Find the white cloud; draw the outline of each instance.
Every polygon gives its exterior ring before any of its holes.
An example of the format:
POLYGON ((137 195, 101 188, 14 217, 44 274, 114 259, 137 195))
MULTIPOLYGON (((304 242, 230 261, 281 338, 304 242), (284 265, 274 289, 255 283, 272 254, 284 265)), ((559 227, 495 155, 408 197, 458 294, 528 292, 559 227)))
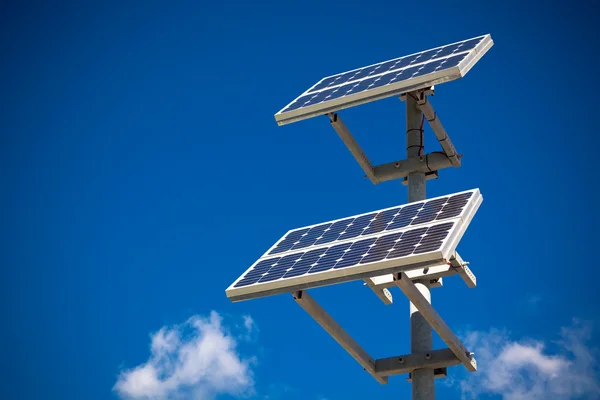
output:
MULTIPOLYGON (((221 316, 213 311, 208 318, 193 316, 183 324, 170 327, 164 327, 151 336, 150 356, 147 362, 134 368, 122 371, 114 387, 119 396, 125 399, 145 400, 188 399, 201 400, 214 398, 217 394, 227 394, 239 397, 245 397, 254 393, 254 382, 251 368, 254 362, 253 358, 244 359, 238 354, 237 347, 238 337, 230 333, 222 324, 221 316)), ((243 318, 246 331, 240 337, 246 337, 250 331, 257 330, 253 320, 248 316, 243 318)))
POLYGON ((251 342, 255 341, 258 335, 258 328, 256 324, 252 318, 248 315, 244 315, 242 318, 243 327, 246 332, 240 339, 251 342))
POLYGON ((243 317, 244 325, 247 331, 250 333, 256 330, 256 325, 253 319, 248 315, 244 315, 243 317))
POLYGON ((464 399, 474 399, 484 395, 496 395, 505 400, 580 399, 600 398, 600 375, 596 361, 596 349, 588 347, 587 343, 591 336, 591 325, 574 321, 573 326, 561 329, 560 340, 548 343, 529 339, 513 341, 506 331, 494 330, 487 332, 474 331, 465 335, 464 344, 474 353, 478 363, 478 371, 465 376, 459 385, 464 399), (554 351, 547 350, 554 346, 554 351))

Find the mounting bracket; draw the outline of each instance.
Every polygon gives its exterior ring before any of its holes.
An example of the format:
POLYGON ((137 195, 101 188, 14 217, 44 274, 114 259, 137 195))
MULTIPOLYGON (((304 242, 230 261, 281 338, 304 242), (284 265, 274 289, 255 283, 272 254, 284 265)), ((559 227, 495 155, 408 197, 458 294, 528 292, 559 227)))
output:
MULTIPOLYGON (((435 86, 433 85, 428 88, 422 89, 422 92, 427 96, 434 96, 435 94, 435 86)), ((405 101, 406 99, 407 93, 402 93, 399 97, 401 101, 405 101)))
POLYGON ((400 374, 409 373, 415 369, 419 369, 426 368, 430 369, 443 368, 461 364, 461 362, 448 347, 444 349, 434 350, 428 353, 414 353, 380 359, 376 359, 375 374, 383 376, 388 376, 400 374))
MULTIPOLYGON (((443 378, 447 377, 447 368, 445 367, 441 367, 443 368, 434 368, 434 378, 443 378)), ((412 382, 412 373, 409 373, 407 379, 408 382, 412 382)))
POLYGON ((364 284, 372 289, 375 294, 380 298, 385 305, 389 305, 393 303, 393 297, 391 293, 388 289, 388 288, 377 287, 370 278, 368 278, 364 280, 364 284))
MULTIPOLYGON (((413 281, 427 279, 431 281, 445 277, 453 276, 458 274, 469 288, 475 288, 477 283, 476 277, 468 266, 469 263, 464 261, 456 251, 450 259, 448 264, 439 264, 413 270, 404 271, 407 277, 413 281)), ((388 274, 365 279, 368 285, 377 289, 395 287, 396 283, 393 278, 393 274, 388 274)))
MULTIPOLYGON (((438 171, 436 170, 437 171, 427 172, 425 174, 425 181, 435 179, 436 181, 439 177, 438 171)), ((405 186, 409 185, 408 184, 408 177, 404 177, 401 183, 405 186)))
POLYGON ((379 183, 381 182, 398 179, 402 179, 406 180, 409 174, 415 172, 422 172, 429 176, 428 179, 437 179, 438 174, 438 170, 453 166, 448 158, 443 152, 433 152, 420 157, 414 157, 377 166, 374 169, 374 174, 379 183))

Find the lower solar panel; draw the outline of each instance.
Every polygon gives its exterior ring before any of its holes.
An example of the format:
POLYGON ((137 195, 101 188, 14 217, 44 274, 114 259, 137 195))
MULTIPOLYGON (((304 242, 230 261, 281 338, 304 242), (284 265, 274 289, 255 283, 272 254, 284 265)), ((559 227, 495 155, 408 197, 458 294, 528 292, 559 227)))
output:
POLYGON ((232 302, 327 285, 334 283, 357 280, 378 275, 421 268, 446 262, 453 253, 468 224, 482 201, 482 197, 477 190, 473 205, 462 216, 453 219, 416 226, 408 226, 390 233, 385 231, 366 237, 358 237, 339 243, 331 243, 277 255, 267 254, 257 261, 225 291, 232 302))

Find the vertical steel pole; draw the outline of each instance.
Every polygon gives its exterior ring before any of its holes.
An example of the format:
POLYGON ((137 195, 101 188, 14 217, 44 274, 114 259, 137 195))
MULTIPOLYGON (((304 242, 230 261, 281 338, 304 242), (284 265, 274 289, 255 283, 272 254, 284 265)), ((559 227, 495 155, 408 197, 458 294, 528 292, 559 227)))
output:
MULTIPOLYGON (((422 132, 422 111, 417 107, 416 93, 408 93, 406 97, 406 128, 407 158, 418 157, 424 154, 424 146, 422 132)), ((410 325, 411 353, 426 353, 432 351, 432 329, 415 306, 411 302, 410 307, 410 325)), ((434 369, 417 369, 412 372, 412 400, 435 400, 434 369)), ((426 198, 425 173, 415 172, 408 175, 408 202, 422 201, 426 198)), ((431 302, 429 280, 413 282, 426 299, 431 302)))

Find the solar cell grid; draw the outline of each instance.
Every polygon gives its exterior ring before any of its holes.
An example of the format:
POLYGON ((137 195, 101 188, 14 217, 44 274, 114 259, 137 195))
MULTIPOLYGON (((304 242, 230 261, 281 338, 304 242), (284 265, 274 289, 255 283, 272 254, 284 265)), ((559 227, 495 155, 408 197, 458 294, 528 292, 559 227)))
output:
POLYGON ((493 44, 489 34, 386 61, 323 78, 275 114, 275 118, 280 125, 319 115, 412 90, 418 89, 460 78, 465 75, 475 62, 479 60, 493 44))
POLYGON ((322 247, 304 252, 300 251, 280 257, 275 257, 260 261, 241 278, 234 287, 241 287, 259 283, 269 282, 281 278, 287 278, 334 269, 347 268, 359 264, 365 264, 383 260, 388 260, 415 254, 419 254, 435 250, 441 246, 455 222, 446 222, 427 227, 416 228, 377 237, 372 237, 327 247, 322 247))
POLYGON ((370 213, 353 218, 348 218, 340 221, 321 224, 311 227, 302 228, 289 232, 269 253, 271 255, 336 241, 341 241, 360 236, 365 236, 384 231, 391 231, 411 225, 425 224, 434 221, 440 221, 458 216, 474 192, 469 191, 451 196, 439 198, 384 210, 370 213))
POLYGON ((467 52, 456 56, 433 61, 428 63, 390 72, 363 80, 351 82, 320 91, 316 92, 311 92, 299 98, 286 107, 282 112, 286 112, 346 96, 398 82, 415 78, 427 74, 454 67, 467 57, 467 52))
POLYGON ((401 57, 351 71, 331 76, 323 79, 306 92, 311 93, 327 88, 362 79, 371 76, 405 68, 412 65, 422 63, 427 63, 430 61, 446 57, 461 52, 472 50, 483 38, 484 36, 425 51, 408 56, 401 57))

